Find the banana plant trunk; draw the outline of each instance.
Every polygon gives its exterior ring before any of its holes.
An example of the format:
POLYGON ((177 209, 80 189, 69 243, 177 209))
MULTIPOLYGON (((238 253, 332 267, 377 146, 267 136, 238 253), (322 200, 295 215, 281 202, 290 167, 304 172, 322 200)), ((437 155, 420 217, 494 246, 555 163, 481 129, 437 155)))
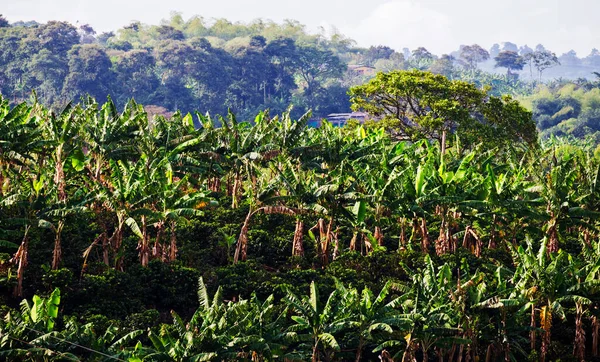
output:
POLYGON ((592 356, 597 357, 598 355, 598 349, 600 330, 600 321, 599 321, 597 316, 593 316, 595 317, 592 317, 592 356))
POLYGON ((441 143, 441 154, 442 158, 445 154, 446 152, 446 146, 447 130, 444 128, 442 132, 441 143))
POLYGON ((111 238, 111 243, 116 254, 115 261, 115 269, 119 271, 123 271, 123 255, 122 257, 121 252, 123 237, 123 230, 125 221, 124 219, 124 215, 118 215, 118 224, 111 238))
POLYGON ((339 241, 339 225, 336 229, 335 233, 333 235, 334 245, 333 256, 332 256, 335 261, 340 254, 339 241))
POLYGON ((139 248, 139 253, 141 265, 144 267, 147 267, 149 262, 150 254, 149 242, 148 238, 147 229, 146 216, 142 215, 141 219, 142 227, 142 237, 140 241, 139 248))
POLYGON ((163 254, 163 250, 161 242, 162 236, 164 232, 164 222, 165 221, 161 220, 156 224, 156 235, 154 245, 152 249, 152 258, 155 259, 162 259, 163 254))
POLYGON ((57 226, 55 232, 55 241, 53 253, 52 270, 57 270, 59 267, 62 259, 61 238, 61 234, 64 227, 64 220, 58 220, 57 226))
POLYGON ((530 333, 530 347, 531 351, 535 351, 536 347, 536 331, 535 333, 536 323, 535 305, 532 301, 531 312, 530 333))
POLYGON ((231 209, 236 209, 239 205, 239 189, 241 185, 240 175, 236 172, 234 176, 234 180, 231 198, 232 196, 232 204, 231 209))
POLYGON ((406 237, 405 222, 405 218, 401 218, 399 219, 400 229, 399 243, 398 250, 400 251, 405 249, 406 245, 406 237))
POLYGON ((541 322, 541 326, 544 331, 544 335, 543 335, 541 348, 540 359, 541 362, 546 362, 546 356, 550 346, 551 338, 552 314, 549 303, 542 308, 540 314, 541 322))
POLYGON ((321 244, 321 258, 323 266, 327 266, 329 260, 328 251, 330 242, 331 234, 331 230, 333 219, 332 217, 326 229, 325 224, 325 219, 320 218, 318 222, 319 231, 320 237, 319 235, 319 240, 321 244))
POLYGON ((492 344, 489 344, 486 353, 485 362, 492 362, 492 358, 493 352, 492 354, 493 349, 492 344))
POLYGON ((425 218, 424 216, 421 220, 420 233, 421 231, 422 241, 422 252, 426 254, 427 253, 429 252, 429 237, 425 218))
POLYGON ((106 266, 110 266, 109 250, 110 246, 109 243, 109 239, 107 234, 105 231, 102 236, 102 249, 103 261, 106 266))
POLYGON ((356 251, 356 245, 358 237, 358 232, 354 230, 352 238, 350 242, 349 250, 352 251, 356 251))
POLYGON ((176 260, 178 251, 177 245, 176 228, 176 221, 172 220, 170 223, 170 236, 169 257, 169 261, 172 262, 176 260))
POLYGON ((358 362, 362 361, 361 360, 362 352, 364 343, 364 339, 361 335, 359 338, 359 343, 357 349, 355 361, 358 362))
POLYGON ((66 184, 65 179, 63 162, 62 158, 63 144, 57 146, 55 155, 56 159, 56 168, 54 177, 54 181, 57 186, 57 190, 58 196, 59 201, 64 202, 66 199, 66 184))
POLYGON ((299 218, 297 218, 296 221, 295 231, 294 234, 292 252, 292 256, 295 256, 300 257, 304 256, 303 239, 303 235, 304 225, 303 221, 299 218))
POLYGON ((248 230, 252 214, 253 214, 253 209, 254 208, 250 207, 247 215, 241 229, 238 239, 236 249, 234 256, 234 264, 237 264, 240 260, 245 262, 247 255, 247 247, 248 237, 247 239, 248 230))
POLYGON ((576 303, 576 318, 575 323, 576 327, 575 336, 575 340, 573 353, 579 362, 585 362, 585 344, 586 340, 585 331, 582 320, 583 318, 583 307, 580 303, 576 303))
MULTIPOLYGON (((504 346, 505 362, 510 362, 510 343, 508 342, 508 338, 505 338, 506 342, 503 342, 504 346)), ((505 337, 507 335, 506 322, 506 310, 503 308, 501 308, 502 320, 502 333, 505 337)))
POLYGON ((316 337, 315 340, 312 352, 312 362, 318 362, 318 354, 319 356, 318 349, 318 337, 316 337))
POLYGON ((20 245, 17 251, 11 261, 17 266, 17 284, 14 290, 14 296, 19 297, 23 297, 23 286, 24 272, 26 267, 28 263, 28 248, 30 224, 25 227, 24 236, 20 245))
POLYGON ((108 226, 107 223, 106 218, 101 208, 95 203, 93 207, 96 218, 99 222, 101 226, 103 231, 98 240, 102 241, 101 242, 103 263, 107 266, 111 265, 110 264, 109 252, 110 250, 108 226))
POLYGON ((548 238, 547 251, 548 255, 552 254, 557 252, 559 248, 558 239, 557 221, 555 218, 553 212, 551 215, 551 219, 548 225, 548 238))
POLYGON ((380 226, 376 226, 374 232, 374 239, 377 240, 378 246, 383 246, 384 244, 384 236, 383 234, 380 226))

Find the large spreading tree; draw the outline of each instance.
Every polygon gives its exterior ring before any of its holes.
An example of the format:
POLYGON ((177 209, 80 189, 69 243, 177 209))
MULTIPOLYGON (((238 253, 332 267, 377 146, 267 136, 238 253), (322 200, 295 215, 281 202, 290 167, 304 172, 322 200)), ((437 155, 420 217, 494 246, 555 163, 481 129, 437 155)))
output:
POLYGON ((495 97, 488 94, 486 89, 480 89, 470 83, 449 79, 443 76, 417 70, 380 73, 368 83, 351 88, 350 93, 353 110, 365 110, 375 119, 381 120, 398 138, 414 140, 425 137, 439 140, 444 151, 448 134, 458 134, 465 142, 476 143, 483 142, 491 146, 509 142, 521 142, 534 143, 537 138, 537 132, 530 113, 516 101, 509 97, 495 97))

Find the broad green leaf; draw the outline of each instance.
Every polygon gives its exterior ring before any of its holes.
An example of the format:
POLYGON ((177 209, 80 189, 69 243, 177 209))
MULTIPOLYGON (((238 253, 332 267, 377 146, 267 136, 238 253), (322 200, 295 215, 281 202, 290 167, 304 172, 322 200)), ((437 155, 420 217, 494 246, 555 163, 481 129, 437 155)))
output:
POLYGON ((73 151, 71 155, 71 164, 73 168, 74 169, 78 172, 82 171, 85 167, 85 156, 82 151, 82 150, 78 148, 73 151))

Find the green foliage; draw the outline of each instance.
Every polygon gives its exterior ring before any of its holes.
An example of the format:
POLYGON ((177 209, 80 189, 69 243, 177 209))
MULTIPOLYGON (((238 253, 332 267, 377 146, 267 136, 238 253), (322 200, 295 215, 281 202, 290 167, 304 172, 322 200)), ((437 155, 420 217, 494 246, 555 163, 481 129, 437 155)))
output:
MULTIPOLYGON (((598 284, 599 159, 594 146, 551 139, 538 145, 497 140, 496 147, 449 135, 445 149, 433 139, 398 140, 376 126, 335 127, 326 121, 320 128, 308 128, 309 114, 294 121, 289 112, 275 116, 261 111, 252 122, 239 121, 231 111, 225 119, 179 114, 149 119, 142 106, 132 101, 120 112, 111 100, 99 107, 92 98, 55 114, 39 104, 14 106, 0 102, 0 218, 1 252, 9 255, 1 266, 1 297, 9 316, 0 325, 2 351, 7 358, 67 358, 64 353, 83 359, 119 358, 137 360, 282 360, 372 360, 390 355, 398 359, 439 358, 524 359, 533 349, 550 360, 574 345, 582 351, 582 324, 597 312, 598 284), (14 310, 23 299, 21 312, 14 310)), ((472 115, 456 108, 442 96, 457 92, 481 101, 479 111, 492 123, 503 125, 488 136, 516 138, 501 132, 523 109, 515 100, 489 97, 470 85, 415 71, 403 79, 408 83, 420 74, 427 79, 421 95, 440 115, 464 117, 457 134, 469 136, 472 115)), ((422 128, 444 125, 436 114, 423 114, 422 128)), ((574 99, 575 90, 563 90, 574 99)))
POLYGON ((532 143, 537 140, 537 134, 530 113, 509 97, 499 98, 488 95, 467 82, 449 80, 445 76, 414 70, 412 71, 396 71, 388 73, 380 73, 366 85, 353 87, 350 91, 352 106, 354 110, 363 110, 376 117, 394 122, 393 132, 398 138, 416 140, 424 137, 438 139, 445 138, 444 134, 458 134, 463 140, 475 143, 481 143, 497 145, 496 141, 516 142, 521 141, 532 143))
POLYGON ((597 87, 588 88, 590 85, 579 86, 574 84, 561 84, 551 87, 543 87, 535 94, 523 99, 524 103, 530 105, 535 120, 543 138, 547 138, 551 136, 562 136, 591 141, 597 144, 599 137, 597 106, 600 101, 600 93, 597 87))

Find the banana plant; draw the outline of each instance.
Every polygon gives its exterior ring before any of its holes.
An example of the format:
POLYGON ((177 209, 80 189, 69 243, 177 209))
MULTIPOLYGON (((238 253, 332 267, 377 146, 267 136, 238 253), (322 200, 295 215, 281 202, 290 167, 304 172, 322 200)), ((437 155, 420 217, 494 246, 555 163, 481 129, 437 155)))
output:
POLYGON ((337 286, 342 292, 349 293, 349 304, 352 309, 350 317, 341 321, 336 325, 336 329, 354 331, 358 338, 356 349, 355 362, 361 361, 364 349, 367 344, 387 339, 395 330, 406 330, 410 324, 410 320, 404 317, 397 309, 407 298, 408 294, 388 300, 389 295, 396 286, 392 282, 388 281, 383 287, 376 297, 370 289, 365 287, 360 293, 355 289, 344 290, 343 286, 337 286))
MULTIPOLYGON (((284 300, 285 304, 296 314, 292 316, 293 324, 288 327, 288 332, 293 332, 298 334, 298 341, 305 342, 297 346, 301 349, 305 346, 310 348, 312 352, 308 354, 313 362, 317 362, 322 354, 332 351, 339 351, 340 347, 338 341, 332 333, 336 326, 342 319, 344 311, 344 300, 338 289, 334 290, 329 296, 324 305, 320 302, 317 288, 314 280, 310 286, 310 290, 309 295, 299 297, 289 290, 287 290, 284 300)), ((294 355, 293 352, 290 357, 294 355)))
POLYGON ((77 360, 77 356, 71 353, 55 352, 54 347, 60 339, 53 338, 61 299, 59 290, 55 289, 46 299, 35 295, 30 303, 26 298, 21 303, 21 312, 10 312, 0 323, 0 356, 9 360, 16 360, 33 358, 37 360, 46 358, 50 360, 73 359, 77 360))
POLYGON ((514 286, 528 301, 523 308, 531 308, 531 322, 530 341, 532 350, 536 350, 536 313, 539 309, 540 326, 543 332, 540 354, 541 362, 545 360, 551 340, 551 330, 553 318, 557 317, 564 320, 566 316, 563 305, 565 301, 576 299, 581 300, 582 296, 569 291, 573 276, 569 268, 570 262, 568 254, 561 250, 550 255, 545 251, 549 242, 545 237, 536 253, 530 241, 527 250, 521 246, 511 248, 514 263, 517 267, 514 276, 514 286))

